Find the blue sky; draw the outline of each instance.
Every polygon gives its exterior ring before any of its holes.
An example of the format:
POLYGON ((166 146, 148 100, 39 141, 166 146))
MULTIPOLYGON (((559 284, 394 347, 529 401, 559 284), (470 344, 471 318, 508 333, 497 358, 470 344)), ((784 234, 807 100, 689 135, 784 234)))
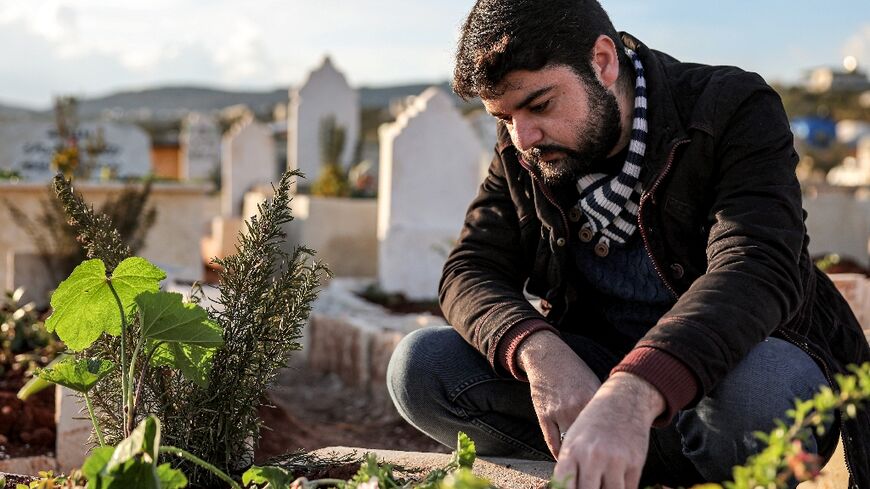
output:
MULTIPOLYGON (((452 70, 451 58, 460 24, 473 3, 469 0, 244 0, 0 0, 0 103, 46 108, 54 94, 99 95, 117 90, 172 84, 192 84, 234 88, 268 89, 295 85, 328 52, 354 85, 379 85, 448 79, 452 70)), ((763 1, 700 2, 684 0, 603 0, 617 28, 631 32, 652 47, 663 50, 683 60, 737 65, 760 73, 770 81, 796 82, 805 69, 822 65, 839 66, 845 54, 855 55, 863 67, 870 67, 870 7, 866 1, 850 0, 819 2, 773 0, 763 1)))

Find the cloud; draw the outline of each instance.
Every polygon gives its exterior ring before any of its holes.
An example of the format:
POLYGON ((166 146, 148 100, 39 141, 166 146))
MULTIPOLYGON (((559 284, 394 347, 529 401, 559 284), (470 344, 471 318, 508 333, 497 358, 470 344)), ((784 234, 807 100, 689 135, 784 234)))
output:
POLYGON ((214 60, 221 69, 223 81, 232 82, 243 82, 258 78, 267 78, 274 70, 261 32, 256 24, 248 19, 243 18, 235 21, 226 36, 216 46, 214 60))

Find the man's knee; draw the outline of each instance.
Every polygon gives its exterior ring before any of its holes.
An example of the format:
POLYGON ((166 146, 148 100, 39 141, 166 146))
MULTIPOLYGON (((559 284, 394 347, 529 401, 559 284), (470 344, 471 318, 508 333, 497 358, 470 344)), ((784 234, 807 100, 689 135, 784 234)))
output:
POLYGON ((394 403, 401 414, 407 418, 421 405, 429 403, 443 390, 439 385, 438 376, 442 359, 452 349, 453 337, 459 337, 451 327, 434 327, 417 330, 404 337, 396 347, 391 357, 387 372, 387 386, 394 403))
POLYGON ((677 427, 683 438, 683 451, 707 478, 731 477, 731 466, 744 463, 747 457, 761 450, 763 446, 754 433, 758 431, 768 432, 775 427, 775 419, 785 419, 786 411, 793 406, 795 398, 808 399, 826 382, 822 372, 808 355, 796 347, 782 340, 770 338, 751 351, 695 408, 680 414, 677 427))

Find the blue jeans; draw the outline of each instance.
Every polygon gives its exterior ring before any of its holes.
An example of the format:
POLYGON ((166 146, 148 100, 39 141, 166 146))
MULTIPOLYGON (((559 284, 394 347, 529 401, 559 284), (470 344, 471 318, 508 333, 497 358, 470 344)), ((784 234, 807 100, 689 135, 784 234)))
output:
MULTIPOLYGON (((389 392, 400 414, 416 428, 448 447, 454 447, 458 430, 467 433, 475 442, 479 454, 539 460, 552 460, 536 418, 528 384, 496 374, 483 356, 469 345, 451 327, 434 327, 416 331, 403 339, 393 354, 387 374, 389 392)), ((793 407, 795 398, 808 399, 826 382, 823 373, 811 358, 796 346, 777 338, 769 338, 757 346, 706 396, 693 408, 679 412, 668 427, 651 429, 650 443, 641 486, 659 483, 676 487, 708 481, 719 482, 731 479, 731 468, 764 448, 753 432, 773 430, 776 417, 785 420, 785 411, 793 407)), ((592 340, 565 334, 564 339, 602 380, 621 359, 592 340)), ((810 437, 807 450, 829 457, 836 446, 838 431, 829 429, 820 440, 810 437)))

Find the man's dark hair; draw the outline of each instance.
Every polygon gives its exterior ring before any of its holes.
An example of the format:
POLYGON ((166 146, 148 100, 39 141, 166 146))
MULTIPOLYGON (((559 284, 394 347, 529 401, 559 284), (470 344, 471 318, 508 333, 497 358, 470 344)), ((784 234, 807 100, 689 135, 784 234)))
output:
POLYGON ((596 79, 590 64, 593 44, 601 34, 607 35, 615 42, 620 62, 620 82, 631 78, 625 74, 632 72, 630 60, 623 50, 623 43, 602 6, 595 0, 478 0, 463 25, 456 55, 453 89, 463 99, 498 95, 496 88, 508 73, 517 70, 538 70, 550 65, 568 65, 587 83, 596 79))

